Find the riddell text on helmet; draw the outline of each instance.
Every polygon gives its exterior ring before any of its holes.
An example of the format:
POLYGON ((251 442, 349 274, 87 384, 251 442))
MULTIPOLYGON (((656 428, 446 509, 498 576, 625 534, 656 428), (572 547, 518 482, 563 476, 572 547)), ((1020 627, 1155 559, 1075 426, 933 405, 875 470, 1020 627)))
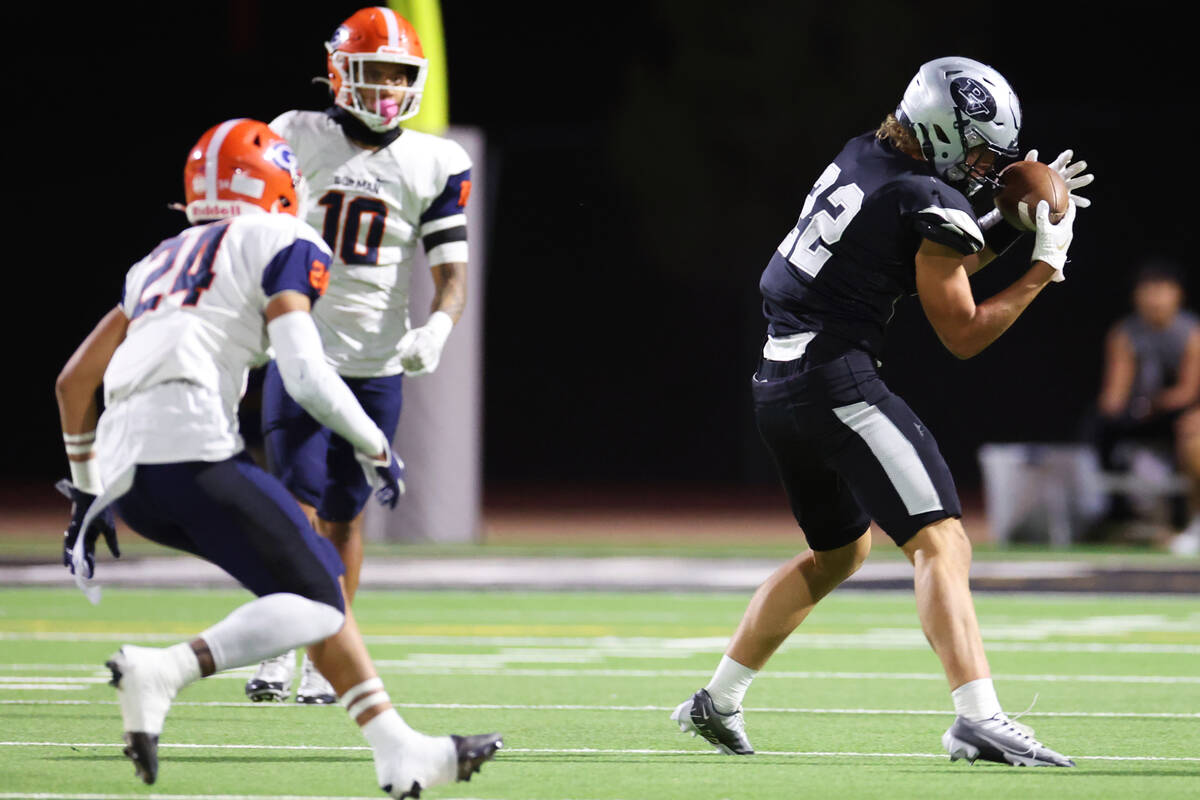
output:
POLYGON ((236 216, 242 214, 242 206, 238 203, 206 203, 193 205, 192 212, 197 215, 205 217, 221 217, 236 216))

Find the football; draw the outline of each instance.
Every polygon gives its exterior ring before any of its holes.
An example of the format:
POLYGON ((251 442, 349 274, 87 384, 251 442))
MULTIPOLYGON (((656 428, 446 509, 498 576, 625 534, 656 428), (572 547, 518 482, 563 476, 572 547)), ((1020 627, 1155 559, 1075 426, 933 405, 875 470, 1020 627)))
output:
POLYGON ((1046 200, 1050 207, 1050 221, 1057 224, 1068 211, 1069 193, 1063 178, 1047 165, 1036 161, 1018 161, 1006 167, 1000 174, 1001 189, 994 198, 995 205, 1008 223, 1019 229, 1031 231, 1036 229, 1035 216, 1038 201, 1046 200))

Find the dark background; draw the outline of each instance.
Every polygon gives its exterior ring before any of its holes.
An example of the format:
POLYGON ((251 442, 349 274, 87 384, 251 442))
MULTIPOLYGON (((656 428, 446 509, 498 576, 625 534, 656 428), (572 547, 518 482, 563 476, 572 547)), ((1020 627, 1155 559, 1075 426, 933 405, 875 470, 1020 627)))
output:
MULTIPOLYGON (((1103 332, 1128 307, 1128 274, 1139 259, 1151 254, 1191 257, 1196 225, 1188 191, 1193 158, 1194 46, 1178 21, 1141 4, 1135 18, 1074 11, 874 2, 724 4, 665 0, 620 5, 451 2, 443 3, 453 124, 479 126, 488 136, 490 227, 487 250, 486 312, 486 477, 490 485, 521 482, 771 484, 775 479, 753 428, 747 385, 766 331, 759 310, 757 279, 772 250, 793 223, 812 182, 848 138, 875 126, 896 104, 914 71, 927 59, 959 53, 992 64, 1008 77, 1025 107, 1022 147, 1039 147, 1044 161, 1072 146, 1097 174, 1092 207, 1079 213, 1066 284, 1050 286, 1008 333, 979 357, 961 363, 942 349, 913 297, 897 304, 883 375, 929 425, 965 491, 978 484, 976 449, 984 441, 1071 440, 1097 389, 1103 332)), ((182 199, 181 172, 187 150, 207 127, 232 116, 270 119, 287 108, 322 108, 327 95, 309 79, 324 74, 323 42, 358 3, 229 2, 200 5, 25 7, 10 32, 9 84, 17 89, 8 117, 8 258, 18 291, 9 293, 6 482, 44 482, 66 474, 52 382, 74 347, 116 300, 124 270, 184 221, 165 204, 182 199)), ((977 298, 988 296, 1023 272, 1029 241, 975 279, 977 298)))

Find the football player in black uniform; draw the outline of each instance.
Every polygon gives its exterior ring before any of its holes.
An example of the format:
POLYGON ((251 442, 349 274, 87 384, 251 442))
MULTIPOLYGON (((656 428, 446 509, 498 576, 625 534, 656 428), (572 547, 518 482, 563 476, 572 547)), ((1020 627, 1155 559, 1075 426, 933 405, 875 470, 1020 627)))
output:
MULTIPOLYGON (((1050 224, 1048 204, 1038 205, 1031 266, 1015 283, 982 303, 975 303, 968 278, 1021 236, 994 211, 978 219, 968 197, 995 188, 999 168, 1016 157, 1021 109, 1009 83, 990 66, 956 56, 925 63, 909 85, 898 108, 877 130, 852 139, 812 186, 796 223, 774 252, 759 282, 769 334, 752 385, 758 428, 774 458, 794 514, 811 549, 778 568, 756 592, 710 683, 676 709, 671 719, 728 754, 751 754, 740 705, 753 676, 823 597, 858 569, 870 550, 869 524, 874 519, 913 562, 920 623, 948 676, 957 718, 942 740, 953 760, 978 758, 1010 764, 1074 766, 1072 761, 1035 741, 1030 730, 1004 715, 993 687, 968 585, 971 550, 953 480, 929 430, 880 379, 878 358, 895 301, 915 292, 940 341, 960 359, 974 356, 998 338, 1049 283, 1062 279, 1076 208, 1089 202, 1072 193, 1069 210, 1057 224, 1050 224)), ((1068 150, 1051 164, 1073 191, 1092 182, 1068 150)))

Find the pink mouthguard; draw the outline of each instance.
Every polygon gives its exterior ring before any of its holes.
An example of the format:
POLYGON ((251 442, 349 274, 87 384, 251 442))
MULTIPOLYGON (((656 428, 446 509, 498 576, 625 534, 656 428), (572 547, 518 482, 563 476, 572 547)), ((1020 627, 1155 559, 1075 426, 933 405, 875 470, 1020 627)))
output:
POLYGON ((390 98, 383 98, 378 105, 378 111, 385 119, 388 122, 392 121, 399 113, 399 107, 397 102, 390 98))

